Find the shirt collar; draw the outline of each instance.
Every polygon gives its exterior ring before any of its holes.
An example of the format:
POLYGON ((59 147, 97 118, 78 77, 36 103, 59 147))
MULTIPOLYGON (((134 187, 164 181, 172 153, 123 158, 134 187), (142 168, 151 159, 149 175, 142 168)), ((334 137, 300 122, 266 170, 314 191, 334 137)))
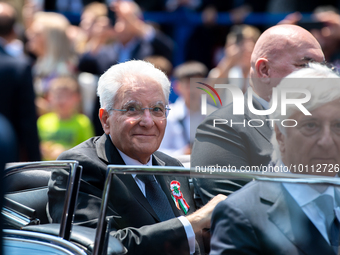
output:
POLYGON ((269 102, 260 97, 254 92, 253 95, 257 100, 263 107, 265 110, 269 109, 269 102))
MULTIPOLYGON (((148 166, 152 166, 152 154, 150 157, 149 162, 148 160, 147 164, 143 164, 136 160, 128 156, 124 153, 122 152, 118 149, 117 149, 119 153, 126 165, 139 165, 148 166)), ((132 177, 135 178, 136 176, 136 174, 132 174, 132 177)))
POLYGON ((312 185, 305 184, 287 183, 283 183, 283 185, 286 189, 299 205, 301 207, 311 202, 317 198, 322 194, 327 194, 331 196, 334 200, 334 188, 333 186, 329 186, 323 193, 321 193, 316 189, 313 188, 312 185))

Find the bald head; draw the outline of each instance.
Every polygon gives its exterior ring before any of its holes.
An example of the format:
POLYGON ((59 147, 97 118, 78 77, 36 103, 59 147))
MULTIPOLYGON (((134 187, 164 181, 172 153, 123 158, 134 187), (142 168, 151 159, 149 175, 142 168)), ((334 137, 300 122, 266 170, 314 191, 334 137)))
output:
POLYGON ((259 96, 268 101, 269 101, 272 92, 272 88, 276 86, 283 77, 300 68, 310 61, 323 62, 324 58, 320 45, 311 33, 301 27, 294 25, 277 25, 266 30, 259 38, 254 48, 251 58, 251 65, 250 76, 252 80, 252 85, 254 90, 259 96))
POLYGON ((14 26, 16 19, 16 14, 14 8, 8 4, 3 2, 0 2, 0 36, 2 37, 6 37, 10 35, 13 31, 14 26))

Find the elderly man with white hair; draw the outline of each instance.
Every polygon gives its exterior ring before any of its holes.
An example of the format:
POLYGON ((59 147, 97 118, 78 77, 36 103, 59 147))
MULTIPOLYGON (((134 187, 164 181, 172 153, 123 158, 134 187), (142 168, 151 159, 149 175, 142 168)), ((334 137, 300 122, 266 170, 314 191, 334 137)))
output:
MULTIPOLYGON (((339 236, 338 206, 340 205, 340 191, 337 187, 317 186, 303 184, 253 181, 229 197, 215 208, 212 219, 212 225, 211 254, 287 254, 291 255, 300 254, 338 254, 339 236)), ((295 88, 303 93, 288 93, 288 99, 302 99, 306 97, 306 91, 311 92, 311 98, 302 105, 311 115, 304 113, 293 104, 287 104, 287 115, 281 115, 281 104, 278 102, 278 107, 270 118, 275 120, 275 131, 273 135, 274 149, 272 159, 276 160, 276 168, 284 171, 289 168, 292 173, 300 173, 329 176, 335 176, 340 164, 340 77, 330 69, 319 64, 309 64, 308 68, 302 69, 291 74, 282 80, 277 88, 281 91, 295 88), (286 127, 282 126, 283 119, 285 124, 286 127)))
MULTIPOLYGON (((165 74, 150 63, 139 60, 132 60, 112 66, 99 78, 98 91, 101 105, 99 116, 105 134, 99 137, 94 137, 61 154, 57 159, 68 160, 77 160, 83 167, 82 180, 75 217, 75 222, 80 225, 91 227, 96 227, 100 206, 100 200, 105 181, 107 166, 111 164, 119 165, 176 166, 182 166, 179 161, 163 153, 157 151, 163 138, 167 122, 168 102, 170 87, 170 82, 165 74)), ((218 196, 200 210, 195 213, 195 205, 187 178, 174 176, 132 175, 115 175, 113 179, 109 204, 110 214, 114 215, 112 225, 113 230, 110 234, 119 239, 128 250, 128 254, 150 255, 155 254, 191 254, 195 252, 195 233, 199 232, 204 228, 209 228, 212 211, 217 203, 226 197, 222 195, 218 196)), ((48 212, 50 216, 51 222, 60 222, 67 179, 63 171, 54 171, 49 182, 49 197, 48 212)))

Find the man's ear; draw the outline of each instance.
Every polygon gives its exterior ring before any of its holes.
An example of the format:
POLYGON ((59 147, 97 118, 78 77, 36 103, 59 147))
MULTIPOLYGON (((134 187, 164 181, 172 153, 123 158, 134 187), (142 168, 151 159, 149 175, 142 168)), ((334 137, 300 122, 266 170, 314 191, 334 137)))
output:
POLYGON ((109 114, 104 108, 100 108, 99 111, 99 118, 102 125, 104 131, 106 135, 110 134, 110 129, 109 118, 109 114))
POLYGON ((255 68, 257 75, 258 78, 265 79, 269 79, 270 76, 269 71, 270 67, 269 66, 268 60, 264 58, 260 58, 256 61, 255 66, 255 68))
POLYGON ((279 148, 282 155, 285 151, 285 136, 280 130, 276 124, 275 127, 275 133, 276 139, 279 145, 279 148))

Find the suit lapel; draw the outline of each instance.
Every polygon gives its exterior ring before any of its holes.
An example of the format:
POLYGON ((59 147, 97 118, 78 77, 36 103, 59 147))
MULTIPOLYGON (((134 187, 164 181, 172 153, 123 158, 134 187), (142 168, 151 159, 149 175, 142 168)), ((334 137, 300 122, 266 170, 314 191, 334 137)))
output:
MULTIPOLYGON (((113 144, 109 136, 105 134, 99 138, 96 144, 96 148, 98 157, 107 164, 126 165, 124 161, 121 157, 117 149, 113 144)), ((129 191, 142 206, 158 221, 160 220, 145 197, 136 183, 134 179, 131 175, 117 175, 117 177, 123 182, 125 186, 129 188, 129 191)))
POLYGON ((119 175, 119 177, 118 178, 128 187, 130 192, 141 205, 158 221, 160 221, 159 217, 157 215, 145 197, 136 183, 134 179, 131 175, 119 175))
POLYGON ((297 247, 307 254, 333 254, 333 249, 328 244, 314 225, 309 219, 291 195, 283 187, 281 183, 268 183, 264 184, 273 186, 270 190, 274 192, 268 192, 268 188, 261 189, 260 195, 261 199, 268 201, 273 203, 267 212, 270 222, 271 220, 289 240, 297 247))
MULTIPOLYGON (((268 124, 269 123, 265 120, 269 117, 265 115, 256 115, 251 112, 250 111, 248 107, 247 101, 246 99, 245 102, 245 117, 247 120, 248 121, 252 119, 262 120, 264 124, 262 125, 264 126, 260 126, 262 124, 260 121, 252 121, 251 124, 254 127, 250 127, 256 129, 269 143, 271 138, 272 132, 272 130, 268 124), (259 126, 261 127, 256 127, 256 126, 258 126, 259 126)), ((263 106, 257 101, 255 97, 253 97, 253 105, 255 109, 260 110, 264 110, 263 106)), ((245 98, 247 99, 248 97, 248 93, 246 93, 245 98)))

